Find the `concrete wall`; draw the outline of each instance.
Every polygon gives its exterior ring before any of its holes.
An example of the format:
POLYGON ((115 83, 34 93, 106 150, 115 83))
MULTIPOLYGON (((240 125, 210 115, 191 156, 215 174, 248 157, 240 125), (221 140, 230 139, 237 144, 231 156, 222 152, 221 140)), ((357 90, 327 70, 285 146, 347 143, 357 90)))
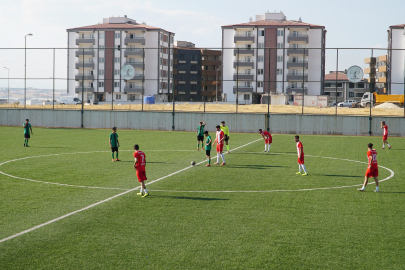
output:
MULTIPOLYGON (((286 114, 271 114, 269 120, 271 133, 290 134, 354 135, 368 135, 369 129, 369 121, 367 116, 304 115, 286 114)), ((172 130, 173 120, 171 112, 167 112, 99 111, 84 111, 84 128, 110 128, 114 126, 122 129, 172 130)), ((216 126, 223 120, 232 132, 255 133, 259 128, 266 129, 267 119, 265 114, 204 113, 193 113, 175 112, 174 125, 176 131, 195 131, 199 121, 202 120, 207 123, 207 130, 213 132, 216 126)), ((35 127, 56 127, 81 128, 81 111, 64 110, 34 110, 12 109, 1 109, 0 114, 0 126, 22 126, 26 118, 30 119, 30 123, 35 127)), ((385 120, 389 128, 389 136, 405 136, 405 118, 395 117, 373 117, 371 127, 372 135, 378 136, 383 134, 380 128, 380 122, 385 120)))

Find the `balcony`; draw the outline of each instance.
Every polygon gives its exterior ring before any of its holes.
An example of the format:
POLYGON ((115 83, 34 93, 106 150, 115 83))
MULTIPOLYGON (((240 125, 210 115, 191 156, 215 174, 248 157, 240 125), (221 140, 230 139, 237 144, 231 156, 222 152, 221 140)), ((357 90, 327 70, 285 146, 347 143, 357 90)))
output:
POLYGON ((242 41, 253 42, 255 41, 255 36, 251 35, 235 35, 234 37, 234 41, 235 43, 238 42, 242 41))
POLYGON ((293 94, 294 91, 296 95, 297 94, 302 94, 304 91, 304 95, 307 95, 307 90, 306 86, 305 88, 296 88, 288 87, 287 90, 287 94, 293 94))
POLYGON ((378 68, 378 72, 387 72, 387 66, 381 66, 378 68))
POLYGON ((221 66, 221 60, 202 60, 201 63, 202 66, 221 66))
POLYGON ((76 40, 76 45, 82 44, 85 43, 95 45, 95 40, 94 36, 83 36, 81 37, 77 37, 76 40))
POLYGON ((301 61, 287 61, 287 69, 292 68, 301 68, 301 69, 303 68, 308 69, 308 61, 303 61, 305 62, 301 61))
POLYGON ((376 68, 365 68, 364 70, 364 74, 370 74, 374 75, 376 72, 376 68))
POLYGON ((222 75, 221 70, 215 71, 217 70, 201 70, 201 75, 206 76, 218 76, 216 75, 220 76, 222 75))
POLYGON ((128 48, 130 49, 125 49, 124 54, 125 57, 130 56, 143 56, 143 49, 139 48, 128 48))
POLYGON ((125 86, 124 89, 124 94, 131 93, 137 93, 142 94, 144 89, 143 86, 135 86, 129 87, 131 86, 125 86))
POLYGON ((383 56, 379 56, 379 61, 382 62, 386 62, 387 60, 387 55, 381 55, 383 56))
POLYGON ((305 51, 305 55, 308 56, 308 49, 300 48, 291 48, 287 49, 287 55, 304 55, 304 51, 305 51))
POLYGON ((238 66, 241 67, 249 67, 254 68, 254 62, 252 61, 248 61, 240 60, 238 61, 234 61, 234 68, 237 68, 238 66))
POLYGON ((309 38, 308 35, 289 35, 287 40, 289 40, 286 42, 303 42, 307 43, 309 42, 309 38))
POLYGON ((140 44, 145 45, 145 37, 129 37, 125 38, 125 42, 126 46, 128 44, 140 44))
POLYGON ((79 61, 77 63, 76 61, 75 67, 76 69, 81 68, 90 68, 94 69, 94 62, 84 61, 86 62, 79 61))
POLYGON ((238 90, 238 93, 253 93, 253 88, 251 85, 250 87, 246 86, 241 86, 237 87, 235 86, 233 87, 233 91, 234 95, 238 90))
POLYGON ((125 65, 130 65, 134 67, 135 68, 139 68, 143 69, 143 67, 144 63, 139 61, 140 62, 125 62, 125 65))
POLYGON ((239 49, 237 48, 235 49, 234 50, 234 55, 236 56, 238 53, 239 51, 239 55, 249 55, 253 56, 255 55, 254 51, 255 52, 253 49, 239 48, 239 49))
POLYGON ((222 82, 218 81, 213 80, 215 81, 209 80, 202 80, 201 82, 200 80, 200 85, 203 86, 214 86, 222 84, 220 83, 222 82))
POLYGON ((83 55, 86 56, 90 56, 94 57, 95 54, 93 49, 77 49, 75 53, 76 57, 83 56, 83 55))
POLYGON ((374 57, 368 57, 370 58, 365 58, 364 61, 365 64, 375 65, 376 63, 376 58, 374 57))
POLYGON ((385 77, 379 77, 377 80, 378 83, 387 83, 387 78, 385 77))
POLYGON ((294 74, 287 74, 287 81, 308 81, 308 74, 301 74, 298 73, 294 74))
POLYGON ((88 86, 83 88, 82 90, 82 87, 80 86, 75 88, 75 93, 81 93, 82 91, 83 90, 83 91, 88 93, 92 93, 94 92, 94 88, 92 87, 88 87, 88 86))
POLYGON ((233 78, 234 81, 239 80, 254 80, 254 75, 252 74, 235 74, 234 73, 233 78))
POLYGON ((84 79, 85 80, 94 80, 94 75, 86 74, 83 76, 83 74, 77 74, 76 76, 75 74, 75 79, 76 81, 80 81, 84 79))

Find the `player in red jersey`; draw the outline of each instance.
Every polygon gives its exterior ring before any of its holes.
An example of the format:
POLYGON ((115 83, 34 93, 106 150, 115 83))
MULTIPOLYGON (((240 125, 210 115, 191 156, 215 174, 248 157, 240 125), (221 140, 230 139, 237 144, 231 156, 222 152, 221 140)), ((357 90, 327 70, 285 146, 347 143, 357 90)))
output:
POLYGON ((381 123, 381 129, 383 129, 383 145, 382 149, 385 149, 385 145, 386 143, 389 147, 389 149, 391 149, 391 145, 387 142, 388 134, 388 127, 385 123, 384 121, 382 122, 381 123))
POLYGON ((223 152, 224 139, 225 139, 224 133, 221 129, 219 125, 217 125, 216 128, 216 138, 213 144, 213 146, 217 143, 216 149, 217 153, 217 162, 213 164, 218 166, 219 162, 219 157, 221 156, 223 162, 221 165, 221 166, 226 165, 226 164, 223 152))
POLYGON ((145 170, 146 160, 145 154, 141 151, 139 151, 139 145, 135 143, 134 148, 135 151, 133 155, 135 160, 134 165, 134 169, 136 170, 136 174, 138 178, 138 180, 141 184, 141 188, 139 193, 136 194, 139 195, 143 197, 147 197, 149 194, 144 183, 145 179, 146 181, 147 179, 145 170))
POLYGON ((374 179, 376 184, 376 188, 375 192, 379 192, 379 188, 378 175, 377 153, 375 149, 373 149, 373 144, 369 142, 368 147, 367 157, 368 159, 368 165, 367 170, 365 175, 365 179, 362 188, 357 189, 360 191, 364 191, 368 183, 368 179, 371 177, 375 178, 374 179))
POLYGON ((272 141, 272 137, 270 133, 266 131, 262 131, 262 129, 259 129, 259 132, 262 136, 265 142, 265 150, 262 152, 269 152, 271 145, 272 141))
POLYGON ((306 175, 304 176, 308 175, 306 168, 304 164, 304 152, 302 143, 299 141, 299 137, 297 134, 295 137, 295 142, 297 142, 296 148, 297 147, 298 160, 299 172, 298 172, 295 174, 306 175), (305 172, 303 173, 302 174, 302 169, 305 172))

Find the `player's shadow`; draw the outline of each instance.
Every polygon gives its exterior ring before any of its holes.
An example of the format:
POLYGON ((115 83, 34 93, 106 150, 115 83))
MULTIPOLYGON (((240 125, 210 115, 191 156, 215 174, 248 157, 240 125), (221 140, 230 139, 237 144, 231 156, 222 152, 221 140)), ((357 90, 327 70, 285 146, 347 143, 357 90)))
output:
MULTIPOLYGON (((167 196, 153 195, 153 197, 157 197, 168 198, 184 200, 193 200, 210 201, 226 201, 230 199, 227 199, 211 198, 195 197, 177 196, 167 196)), ((152 196, 151 197, 152 199, 152 196)))
POLYGON ((230 166, 226 165, 229 167, 235 168, 248 169, 260 169, 277 168, 285 167, 287 166, 282 166, 266 165, 228 165, 230 166))

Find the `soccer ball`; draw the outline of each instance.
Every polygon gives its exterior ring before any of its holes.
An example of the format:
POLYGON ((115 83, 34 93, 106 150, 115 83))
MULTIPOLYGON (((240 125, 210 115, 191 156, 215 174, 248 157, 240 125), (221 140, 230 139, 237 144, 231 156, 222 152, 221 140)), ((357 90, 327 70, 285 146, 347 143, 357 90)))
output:
POLYGON ((195 166, 196 162, 195 164, 195 161, 191 161, 191 165, 194 166, 195 166))

